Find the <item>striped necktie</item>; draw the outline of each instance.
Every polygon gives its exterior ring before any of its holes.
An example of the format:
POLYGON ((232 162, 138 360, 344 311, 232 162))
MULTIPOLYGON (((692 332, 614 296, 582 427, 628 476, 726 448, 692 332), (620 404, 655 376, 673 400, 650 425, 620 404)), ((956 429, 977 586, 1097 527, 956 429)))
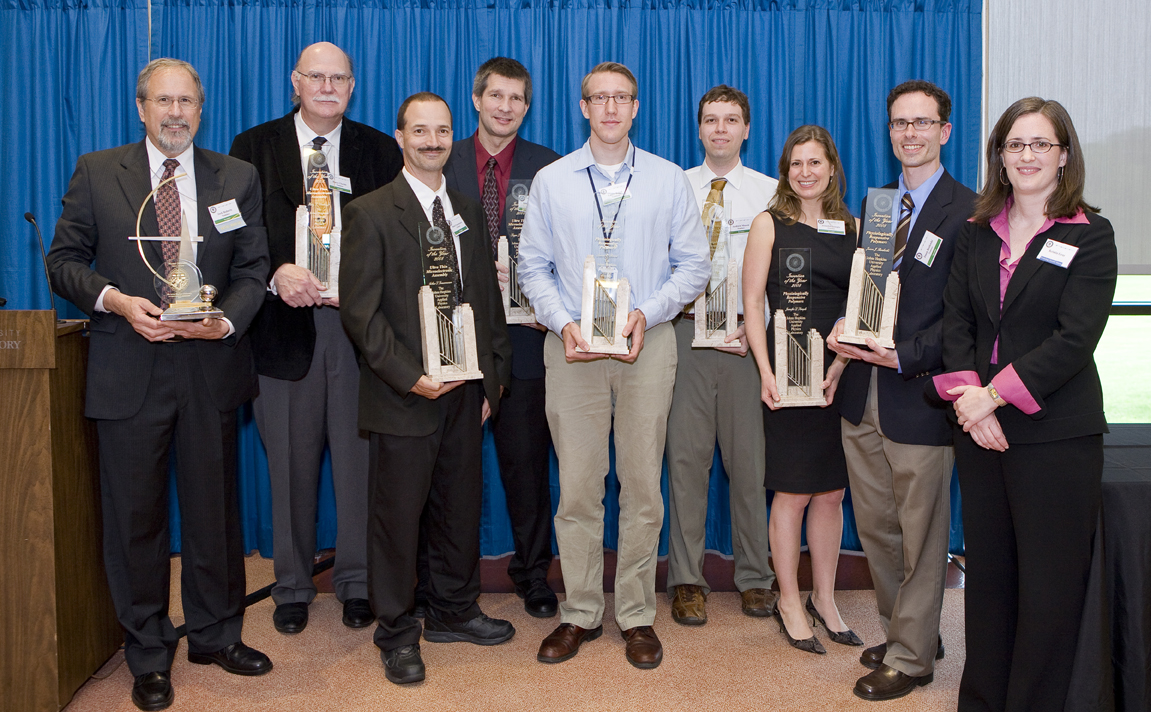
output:
POLYGON ((903 194, 901 202, 901 209, 900 216, 895 235, 895 242, 893 256, 893 268, 898 269, 901 263, 904 250, 907 242, 912 214, 915 206, 910 191, 903 194))

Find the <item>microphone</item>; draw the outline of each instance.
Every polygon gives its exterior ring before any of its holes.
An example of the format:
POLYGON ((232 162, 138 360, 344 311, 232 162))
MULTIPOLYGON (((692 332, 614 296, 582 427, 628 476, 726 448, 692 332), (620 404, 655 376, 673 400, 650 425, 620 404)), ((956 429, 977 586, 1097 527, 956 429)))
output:
POLYGON ((26 221, 32 224, 36 231, 38 238, 43 267, 47 285, 49 290, 49 297, 52 303, 52 307, 54 310, 54 300, 52 288, 42 234, 34 215, 30 212, 25 212, 24 217, 26 221))

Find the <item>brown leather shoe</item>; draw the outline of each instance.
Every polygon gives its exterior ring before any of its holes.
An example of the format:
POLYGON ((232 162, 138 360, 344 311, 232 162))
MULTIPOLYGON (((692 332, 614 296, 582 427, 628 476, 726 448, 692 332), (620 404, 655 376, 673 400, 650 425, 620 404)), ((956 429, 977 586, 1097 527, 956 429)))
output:
POLYGON ((626 659, 634 666, 641 669, 650 669, 658 667, 662 660, 662 645, 651 626, 638 626, 621 632, 626 644, 626 659))
POLYGON ((707 622, 706 605, 706 597, 701 587, 697 585, 687 584, 675 586, 675 591, 671 604, 671 611, 674 622, 684 625, 702 625, 707 622))
POLYGON ((741 605, 743 614, 754 617, 770 617, 775 597, 773 593, 767 589, 761 588, 753 588, 741 592, 741 605))
POLYGON ((878 669, 859 679, 856 684, 853 691, 856 696, 869 701, 877 701, 894 699, 909 694, 915 687, 929 685, 933 680, 933 673, 918 677, 911 676, 885 665, 881 665, 878 669))
MULTIPOLYGON (((874 670, 881 666, 886 655, 887 645, 885 643, 865 649, 861 655, 860 661, 864 666, 874 670)), ((938 644, 935 659, 940 660, 945 657, 945 648, 940 634, 938 640, 938 644)))
POLYGON ((602 625, 588 630, 572 624, 564 623, 558 627, 542 641, 537 657, 538 661, 546 663, 557 663, 565 661, 575 656, 583 642, 594 640, 602 635, 603 629, 602 625))

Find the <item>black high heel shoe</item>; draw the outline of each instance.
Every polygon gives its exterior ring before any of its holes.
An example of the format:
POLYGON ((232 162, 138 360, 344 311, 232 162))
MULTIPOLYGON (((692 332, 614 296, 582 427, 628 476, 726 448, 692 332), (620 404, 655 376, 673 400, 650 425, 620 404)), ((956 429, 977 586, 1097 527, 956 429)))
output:
POLYGON ((819 640, 813 635, 806 639, 798 640, 793 638, 787 630, 777 603, 772 610, 772 615, 777 620, 780 629, 791 646, 797 649, 807 652, 821 655, 826 654, 826 650, 819 640))
POLYGON ((813 616, 814 620, 823 626, 827 632, 831 640, 839 644, 851 646, 863 646, 863 641, 850 629, 840 632, 834 631, 829 628, 813 603, 811 594, 809 594, 805 607, 808 612, 813 616))

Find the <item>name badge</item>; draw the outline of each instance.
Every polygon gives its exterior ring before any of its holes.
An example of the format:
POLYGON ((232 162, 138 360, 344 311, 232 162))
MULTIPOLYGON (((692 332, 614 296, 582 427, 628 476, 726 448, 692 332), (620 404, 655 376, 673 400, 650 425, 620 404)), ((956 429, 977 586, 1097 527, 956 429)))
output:
POLYGON ((330 188, 335 191, 338 191, 350 195, 352 191, 350 178, 338 175, 330 175, 328 180, 330 188))
POLYGON ((238 207, 235 199, 231 199, 209 207, 209 213, 214 225, 218 232, 223 233, 228 232, 247 226, 238 207))
POLYGON ((729 231, 730 235, 745 234, 749 232, 754 216, 750 217, 733 218, 729 219, 729 231))
POLYGON ((822 233, 841 235, 845 235, 845 222, 841 220, 819 219, 817 222, 817 232, 822 233))
POLYGON ((942 239, 930 231, 926 231, 915 255, 916 260, 930 267, 931 267, 942 243, 942 239))
POLYGON ((469 229, 464 220, 459 214, 454 214, 449 221, 453 235, 458 236, 465 232, 469 229))
POLYGON ((1047 240, 1044 246, 1037 256, 1039 260, 1067 269, 1079 248, 1068 244, 1053 240, 1047 240))
POLYGON ((625 193, 626 184, 611 184, 598 190, 603 205, 612 205, 620 202, 623 200, 631 197, 630 190, 625 193))

